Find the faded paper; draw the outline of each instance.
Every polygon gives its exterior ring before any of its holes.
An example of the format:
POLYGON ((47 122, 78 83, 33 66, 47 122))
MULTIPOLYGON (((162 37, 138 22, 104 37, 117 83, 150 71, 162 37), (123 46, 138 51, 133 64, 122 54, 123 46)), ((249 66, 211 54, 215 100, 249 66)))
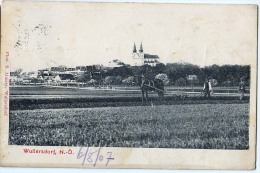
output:
MULTIPOLYGON (((1 13, 1 81, 1 166, 41 167, 127 168, 190 169, 255 169, 256 122, 256 104, 257 40, 257 5, 226 5, 160 4, 138 3, 94 3, 72 2, 26 2, 4 1, 1 13), (101 153, 113 153, 113 158, 107 166, 105 160, 96 165, 86 162, 82 164, 83 157, 79 158, 80 147, 54 146, 34 146, 8 145, 9 125, 9 72, 21 68, 28 71, 33 71, 47 67, 63 65, 71 67, 83 64, 105 64, 116 58, 122 59, 127 63, 131 63, 133 42, 137 44, 138 49, 141 41, 145 51, 160 55, 160 61, 164 63, 184 61, 201 66, 208 66, 214 64, 224 65, 228 64, 251 65, 249 127, 249 149, 245 150, 201 149, 163 148, 143 148, 103 147, 101 153), (24 149, 56 151, 56 154, 25 154, 24 149)), ((97 148, 92 147, 88 149, 96 152, 97 148)))

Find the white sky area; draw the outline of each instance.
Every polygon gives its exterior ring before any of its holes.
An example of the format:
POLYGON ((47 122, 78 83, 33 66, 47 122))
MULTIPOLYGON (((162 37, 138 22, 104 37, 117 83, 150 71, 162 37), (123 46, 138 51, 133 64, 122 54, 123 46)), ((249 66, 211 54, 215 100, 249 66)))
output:
POLYGON ((83 65, 100 64, 107 65, 110 60, 118 59, 126 63, 131 63, 133 45, 135 41, 138 51, 141 41, 145 53, 157 55, 160 57, 159 61, 163 63, 171 63, 181 61, 187 62, 201 66, 216 64, 220 65, 227 64, 239 64, 241 65, 250 64, 250 58, 256 58, 257 50, 257 11, 255 6, 249 5, 187 5, 165 4, 117 3, 118 4, 106 3, 94 3, 90 4, 82 3, 58 3, 50 4, 32 3, 29 5, 17 5, 17 10, 7 13, 11 16, 7 27, 8 29, 7 43, 11 61, 11 71, 21 68, 25 71, 31 71, 53 66, 64 65, 68 67, 74 67, 78 65, 83 65), (20 45, 15 46, 18 40, 20 45))

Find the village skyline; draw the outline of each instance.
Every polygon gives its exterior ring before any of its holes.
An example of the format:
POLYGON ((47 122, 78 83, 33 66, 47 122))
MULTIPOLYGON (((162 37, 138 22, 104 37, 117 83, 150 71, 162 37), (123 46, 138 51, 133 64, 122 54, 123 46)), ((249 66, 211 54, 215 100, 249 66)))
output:
MULTIPOLYGON (((135 61, 133 58, 133 52, 131 52, 130 57, 126 58, 105 58, 100 61, 96 60, 98 61, 93 62, 91 61, 84 64, 80 63, 77 64, 75 60, 74 59, 73 63, 67 63, 66 65, 66 62, 57 63, 53 60, 49 59, 46 60, 50 61, 45 63, 46 64, 42 64, 36 68, 31 68, 19 66, 12 66, 11 64, 11 72, 12 72, 19 69, 23 69, 24 72, 29 72, 36 71, 44 69, 49 69, 53 67, 59 67, 74 68, 82 66, 92 66, 99 65, 105 67, 111 67, 111 68, 125 65, 128 66, 137 66, 135 65, 135 61), (106 60, 108 61, 104 61, 104 59, 106 60), (116 64, 119 63, 119 65, 116 64)), ((216 65, 220 66, 225 65, 249 65, 249 63, 242 61, 239 63, 229 63, 229 64, 224 62, 220 63, 217 62, 220 62, 215 60, 203 64, 207 58, 208 57, 203 57, 201 60, 203 61, 197 61, 197 63, 193 63, 193 59, 181 58, 180 57, 175 59, 175 61, 171 61, 165 62, 165 58, 161 58, 160 55, 154 55, 159 57, 156 64, 160 64, 161 63, 165 65, 174 63, 181 64, 190 64, 195 65, 201 68, 208 66, 216 65)), ((136 48, 138 53, 140 48, 136 48)), ((135 41, 133 45, 136 45, 135 41)))
MULTIPOLYGON (((10 72, 15 72, 13 71, 21 70, 26 73, 35 72, 39 71, 40 70, 50 70, 51 68, 62 67, 67 68, 65 69, 75 69, 76 72, 78 68, 83 67, 94 66, 98 66, 106 68, 113 68, 117 67, 128 66, 133 67, 134 65, 129 64, 125 63, 119 59, 113 59, 107 63, 101 64, 103 63, 84 64, 80 64, 71 66, 71 65, 58 64, 43 66, 39 68, 28 69, 20 67, 13 68, 9 68, 11 69, 10 72), (118 62, 123 63, 123 65, 115 65, 118 64, 113 62, 113 61, 117 61, 118 62)), ((215 65, 220 66, 228 65, 232 66, 236 65, 241 66, 250 65, 248 64, 219 64, 213 63, 215 64, 210 64, 203 66, 180 60, 179 61, 164 63, 160 62, 157 64, 165 64, 163 65, 172 64, 185 64, 198 66, 199 68, 203 68, 213 66, 215 65)), ((71 71, 73 70, 69 70, 71 71)))

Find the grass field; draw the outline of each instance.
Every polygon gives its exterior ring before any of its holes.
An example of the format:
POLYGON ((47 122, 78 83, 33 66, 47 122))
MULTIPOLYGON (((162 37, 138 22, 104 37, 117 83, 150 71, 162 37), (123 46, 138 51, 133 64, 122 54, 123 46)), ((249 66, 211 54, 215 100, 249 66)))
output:
POLYGON ((9 143, 12 145, 30 145, 53 146, 88 146, 127 147, 136 147, 185 148, 212 149, 248 149, 249 135, 248 137, 249 103, 244 104, 198 104, 176 105, 141 106, 135 107, 131 106, 127 107, 111 107, 89 108, 53 109, 19 110, 10 111, 9 143))

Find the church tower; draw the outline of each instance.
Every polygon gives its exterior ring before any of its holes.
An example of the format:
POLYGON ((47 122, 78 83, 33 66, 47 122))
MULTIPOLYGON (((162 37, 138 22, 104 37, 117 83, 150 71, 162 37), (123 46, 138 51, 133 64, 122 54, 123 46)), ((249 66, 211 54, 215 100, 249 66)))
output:
POLYGON ((140 66, 144 65, 144 55, 143 51, 142 42, 140 46, 139 52, 137 52, 135 42, 134 45, 132 55, 133 65, 136 66, 140 66))
POLYGON ((139 52, 139 56, 142 60, 143 65, 142 63, 143 66, 144 64, 144 55, 142 43, 141 41, 139 52))
POLYGON ((133 53, 136 53, 137 52, 135 42, 134 44, 133 53))
POLYGON ((142 53, 143 53, 142 41, 140 47, 139 52, 142 53))

